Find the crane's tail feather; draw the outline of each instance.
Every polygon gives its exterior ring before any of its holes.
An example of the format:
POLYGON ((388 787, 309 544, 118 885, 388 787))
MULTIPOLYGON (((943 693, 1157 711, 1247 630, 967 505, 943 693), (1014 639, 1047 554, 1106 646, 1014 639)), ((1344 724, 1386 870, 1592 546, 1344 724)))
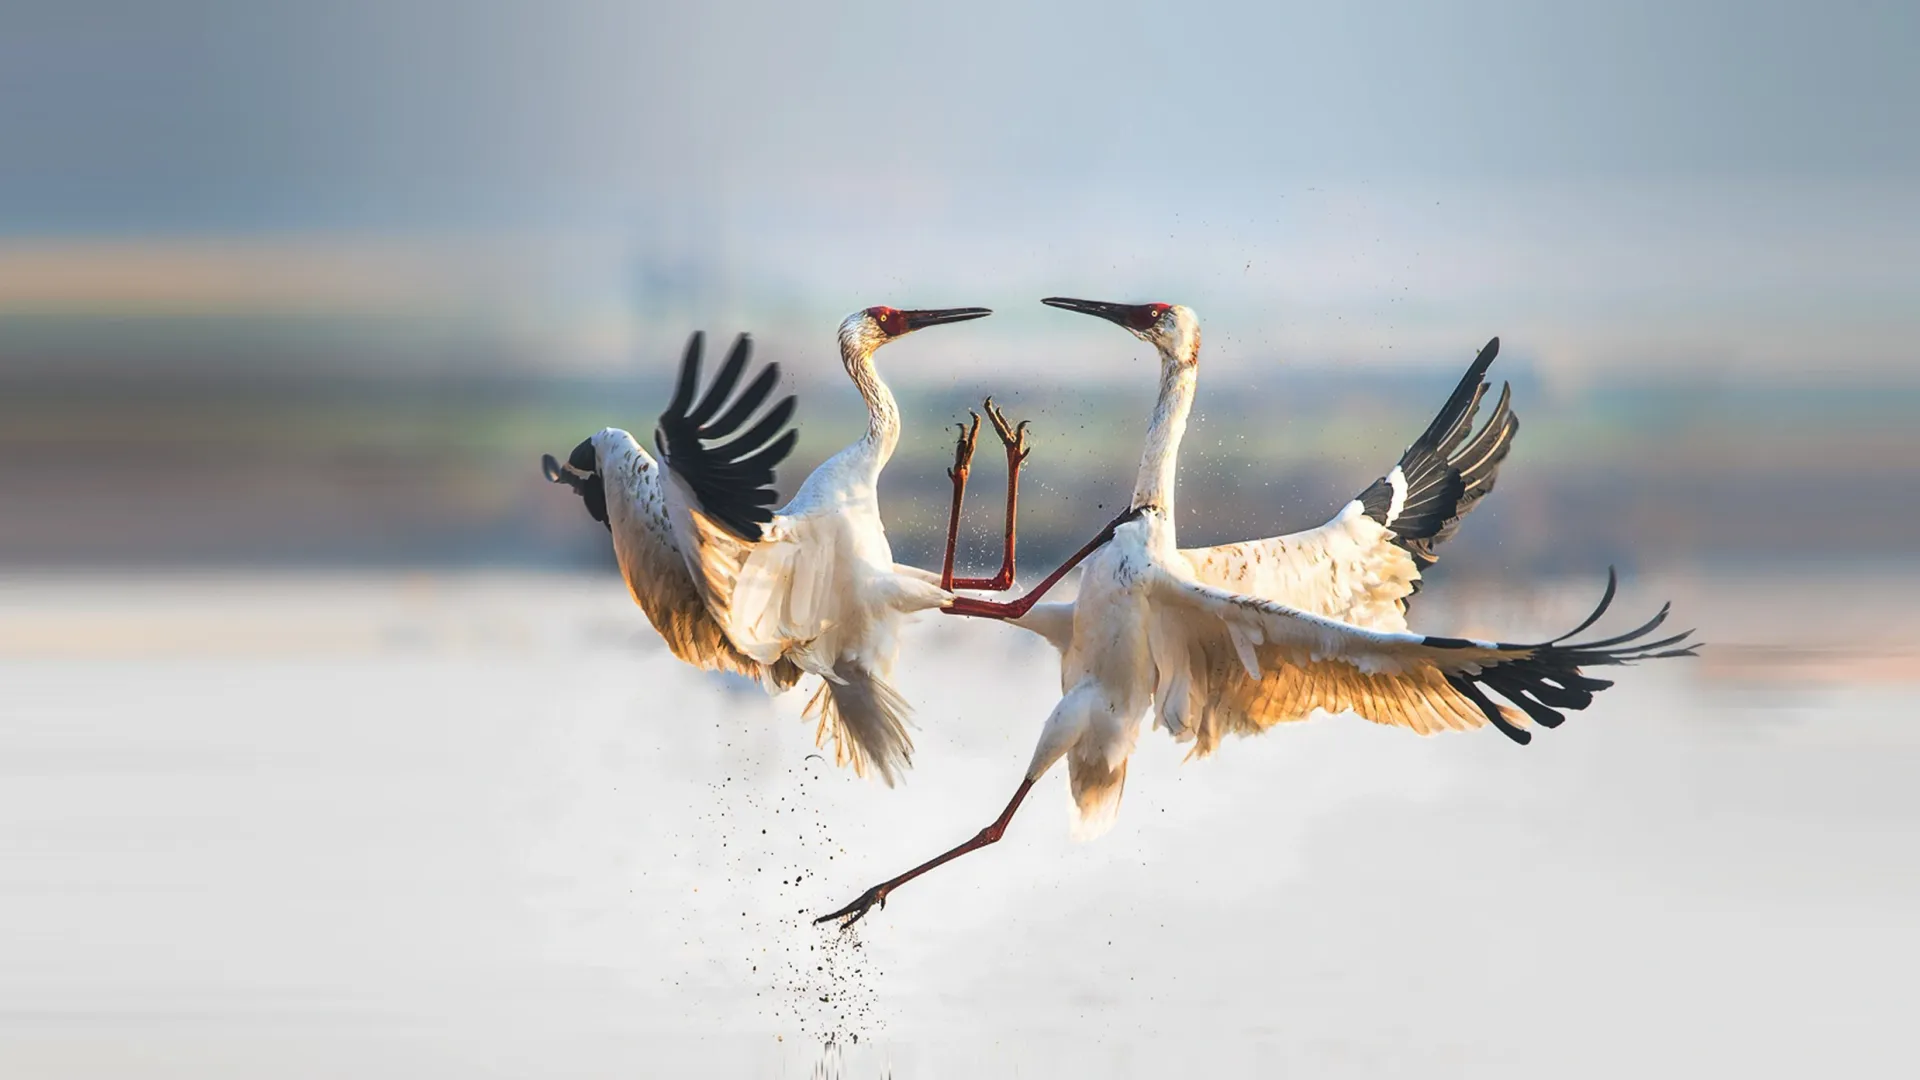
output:
POLYGON ((1087 841, 1099 838, 1111 829, 1117 817, 1124 788, 1128 761, 1124 758, 1115 766, 1109 766, 1105 760, 1090 760, 1068 754, 1070 788, 1074 800, 1075 814, 1071 835, 1074 840, 1087 841))
POLYGON ((875 774, 891 788, 899 775, 911 767, 912 742, 908 727, 912 709, 901 694, 876 674, 855 664, 843 663, 833 669, 840 682, 824 679, 802 715, 817 719, 816 744, 824 750, 831 740, 837 765, 852 767, 857 776, 875 774))

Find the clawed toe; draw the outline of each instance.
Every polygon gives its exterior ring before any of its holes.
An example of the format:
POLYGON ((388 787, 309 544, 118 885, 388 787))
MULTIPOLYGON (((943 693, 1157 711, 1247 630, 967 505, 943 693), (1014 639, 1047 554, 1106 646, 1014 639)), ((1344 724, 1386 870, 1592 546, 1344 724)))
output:
POLYGON ((970 410, 971 426, 965 423, 957 423, 958 434, 956 439, 954 465, 948 471, 948 475, 951 480, 958 480, 967 472, 976 447, 980 419, 980 415, 970 410))
POLYGON ((876 887, 869 890, 853 902, 838 910, 812 920, 817 925, 839 920, 843 929, 854 925, 875 906, 885 907, 885 894, 876 887))
POLYGON ((984 403, 986 414, 1007 452, 1009 458, 1016 463, 1023 462, 1030 453, 1031 449, 1027 441, 1027 431, 1030 421, 1022 420, 1016 424, 1010 423, 1002 410, 988 397, 984 403))

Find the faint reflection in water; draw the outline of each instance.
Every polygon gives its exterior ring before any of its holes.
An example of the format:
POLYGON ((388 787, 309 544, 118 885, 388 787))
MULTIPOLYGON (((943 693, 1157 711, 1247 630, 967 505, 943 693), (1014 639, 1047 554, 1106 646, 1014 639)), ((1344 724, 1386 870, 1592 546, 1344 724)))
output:
POLYGON ((844 1056, 838 1043, 833 1041, 828 1041, 821 1046, 820 1053, 811 1073, 811 1080, 843 1080, 845 1067, 844 1056))

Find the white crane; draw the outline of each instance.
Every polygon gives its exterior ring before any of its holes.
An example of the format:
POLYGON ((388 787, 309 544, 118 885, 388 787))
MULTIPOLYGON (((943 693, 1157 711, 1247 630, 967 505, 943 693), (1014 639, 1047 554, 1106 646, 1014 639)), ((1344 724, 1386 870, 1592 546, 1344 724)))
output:
POLYGON ((1612 573, 1600 605, 1577 628, 1546 643, 1511 644, 1408 633, 1403 610, 1423 561, 1487 489, 1516 427, 1504 395, 1485 429, 1466 438, 1498 340, 1488 345, 1436 421, 1390 472, 1318 530, 1227 547, 1181 551, 1176 544, 1173 514, 1177 454, 1195 392, 1200 334, 1193 312, 1176 304, 1123 305, 1050 297, 1045 304, 1110 319, 1157 348, 1162 379, 1127 516, 1105 531, 1112 539, 1092 554, 1072 603, 994 605, 980 600, 949 607, 958 613, 1006 618, 1049 639, 1062 653, 1062 698, 1048 716, 1028 768, 1003 813, 973 838, 869 890, 852 903, 815 921, 856 921, 897 887, 948 861, 998 841, 1033 784, 1064 757, 1082 836, 1098 835, 1113 822, 1141 723, 1148 715, 1198 754, 1210 753, 1223 733, 1252 734, 1320 713, 1353 712, 1364 719, 1425 734, 1493 725, 1524 744, 1530 721, 1552 728, 1611 683, 1582 674, 1581 668, 1692 654, 1684 634, 1648 641, 1669 608, 1636 630, 1594 642, 1567 643, 1603 615, 1616 593, 1612 573))
MULTIPOLYGON (((803 714, 817 719, 817 742, 833 741, 837 761, 863 775, 874 773, 890 785, 911 762, 910 707, 890 683, 901 619, 912 612, 943 607, 956 599, 935 573, 894 563, 879 511, 876 482, 900 439, 900 419, 895 399, 873 367, 874 351, 917 329, 985 317, 985 307, 906 311, 877 305, 846 317, 837 332, 841 358, 868 409, 868 432, 813 470, 788 505, 767 513, 771 461, 750 476, 733 464, 695 459, 688 465, 707 486, 682 514, 669 504, 659 514, 628 514, 640 526, 627 542, 649 552, 659 550, 657 521, 665 519, 704 605, 684 619, 706 647, 693 662, 756 674, 771 691, 786 689, 805 672, 823 680, 803 714), (735 520, 713 511, 715 486, 723 487, 735 520), (757 501, 749 508, 739 492, 749 490, 757 501)), ((1025 448, 995 409, 990 411, 1008 442, 1009 461, 1016 472, 1025 448)), ((715 385, 723 398, 738 376, 732 356, 715 385)), ((690 422, 696 428, 719 409, 719 401, 703 400, 690 422)), ((682 474, 679 450, 668 431, 668 467, 677 478, 682 474)), ((675 403, 684 410, 692 395, 686 371, 675 403)), ((717 420, 699 433, 709 439, 727 436, 717 420)), ((722 420, 744 423, 747 412, 735 407, 722 420)), ((645 506, 649 491, 635 488, 633 500, 645 506)), ((616 550, 622 549, 622 529, 615 526, 616 550)))

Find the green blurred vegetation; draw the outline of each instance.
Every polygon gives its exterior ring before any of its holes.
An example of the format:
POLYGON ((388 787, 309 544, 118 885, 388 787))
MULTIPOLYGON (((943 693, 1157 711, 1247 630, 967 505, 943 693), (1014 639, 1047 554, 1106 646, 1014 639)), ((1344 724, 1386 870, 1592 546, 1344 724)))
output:
MULTIPOLYGON (((506 350, 476 353, 420 324, 347 333, 319 319, 290 336, 266 324, 217 324, 213 338, 197 320, 131 319, 90 352, 57 319, 0 325, 0 493, 35 512, 0 517, 0 558, 16 564, 79 562, 331 564, 606 564, 607 543, 566 494, 541 482, 536 464, 604 426, 623 426, 650 445, 654 415, 670 394, 671 361, 627 375, 588 374, 538 367, 506 350), (386 364, 369 350, 413 343, 386 364)), ((1920 528, 1920 481, 1909 418, 1920 414, 1920 387, 1847 385, 1591 375, 1585 386, 1564 386, 1508 355, 1493 370, 1511 383, 1522 428, 1498 489, 1447 554, 1450 568, 1514 569, 1753 557, 1767 559, 1908 553, 1920 528)), ((1194 544, 1236 540, 1316 525, 1389 466, 1445 398, 1467 357, 1458 362, 1348 368, 1276 364, 1207 369, 1183 453, 1179 513, 1183 537, 1194 544)), ((1074 548, 1127 498, 1154 387, 1143 364, 1105 381, 942 379, 923 367, 894 373, 907 429, 881 487, 891 535, 902 559, 937 560, 947 509, 954 424, 991 392, 1013 418, 1031 420, 1034 446, 1020 508, 1026 570, 1074 548)), ((801 442, 780 476, 784 491, 865 427, 861 401, 827 355, 796 384, 801 442)), ((984 431, 967 512, 963 561, 992 563, 999 530, 1003 459, 984 431)))

